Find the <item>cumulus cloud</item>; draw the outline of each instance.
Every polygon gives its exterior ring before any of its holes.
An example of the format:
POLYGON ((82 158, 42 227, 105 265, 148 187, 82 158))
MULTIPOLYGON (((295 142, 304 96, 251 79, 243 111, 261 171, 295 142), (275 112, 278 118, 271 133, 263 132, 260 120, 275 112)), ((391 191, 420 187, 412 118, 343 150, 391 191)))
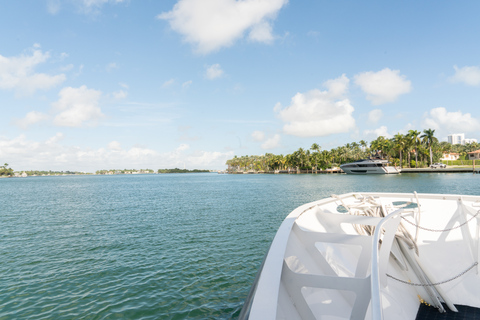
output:
POLYGON ((392 135, 388 133, 388 130, 386 126, 382 126, 378 128, 373 130, 366 130, 364 131, 364 135, 369 136, 373 136, 374 138, 375 139, 379 137, 379 136, 383 136, 389 139, 392 138, 392 135))
POLYGON ((36 73, 35 68, 39 65, 46 62, 50 57, 49 53, 43 53, 36 44, 30 55, 22 54, 15 57, 5 57, 0 55, 0 89, 15 90, 21 94, 32 94, 38 90, 47 90, 65 81, 66 77, 64 74, 50 75, 43 73, 36 73))
POLYGON ((280 146, 280 140, 281 138, 279 134, 275 134, 274 136, 266 140, 261 146, 261 148, 267 150, 276 148, 280 146))
POLYGON ((59 126, 76 127, 81 127, 86 122, 94 122, 104 116, 101 111, 100 107, 98 106, 101 95, 101 92, 93 89, 88 89, 85 85, 78 88, 67 87, 62 89, 59 94, 60 98, 57 102, 53 103, 53 107, 58 114, 54 117, 54 124, 59 126))
POLYGON ((269 43, 273 42, 274 38, 272 34, 272 27, 270 23, 265 22, 257 24, 255 27, 253 27, 249 34, 249 38, 253 41, 268 43, 269 43))
POLYGON ((194 168, 203 168, 220 169, 225 167, 226 160, 233 157, 233 152, 204 151, 198 150, 190 152, 188 145, 180 145, 172 151, 160 152, 149 148, 138 146, 123 149, 119 141, 112 141, 105 147, 94 149, 63 145, 64 134, 58 133, 43 141, 35 141, 28 139, 25 134, 11 139, 0 135, 0 158, 7 162, 16 170, 27 170, 31 169, 46 170, 72 170, 94 172, 101 169, 122 168, 149 168, 153 169, 181 167, 194 168))
POLYGON ((221 77, 224 73, 224 72, 219 64, 214 64, 210 66, 209 66, 206 71, 205 76, 207 79, 212 80, 221 77))
POLYGON ((186 162, 190 167, 201 168, 224 168, 227 160, 233 157, 234 153, 231 151, 227 152, 209 151, 198 151, 186 156, 186 162))
POLYGON ((117 141, 111 141, 108 145, 108 149, 115 151, 119 151, 123 148, 121 148, 121 144, 117 141))
POLYGON ((440 107, 429 110, 431 111, 424 116, 423 127, 427 128, 431 128, 445 133, 460 132, 470 132, 477 131, 480 126, 480 121, 472 117, 471 113, 466 113, 464 114, 460 111, 452 112, 448 112, 444 107, 440 107))
POLYGON ((412 88, 411 83, 404 75, 400 75, 400 70, 390 70, 388 67, 378 72, 366 72, 355 75, 354 78, 355 84, 359 86, 367 95, 367 99, 371 101, 373 105, 378 105, 395 101, 400 95, 410 92, 412 88))
POLYGON ((179 0, 175 5, 171 11, 162 13, 156 18, 168 21, 171 29, 181 34, 186 42, 193 44, 198 52, 205 54, 219 49, 223 47, 229 47, 237 40, 243 37, 246 32, 249 32, 248 39, 254 41, 266 43, 270 43, 273 39, 272 28, 271 24, 274 19, 281 8, 288 3, 288 0, 245 0, 241 1, 231 0, 179 0))
POLYGON ((336 79, 327 81, 324 85, 328 89, 324 92, 317 89, 312 90, 306 93, 298 93, 291 99, 291 105, 285 108, 278 104, 274 108, 280 119, 286 123, 283 128, 283 131, 288 134, 301 137, 313 137, 326 136, 331 134, 347 132, 355 127, 355 121, 352 115, 354 109, 349 100, 345 97, 348 88, 349 80, 345 75, 336 79))
POLYGON ((368 115, 368 121, 375 124, 376 123, 382 118, 383 114, 383 113, 381 109, 375 109, 371 111, 370 111, 368 115))
POLYGON ((453 82, 458 82, 463 83, 470 86, 479 86, 480 84, 480 68, 476 66, 466 66, 462 68, 458 68, 455 64, 454 68, 455 70, 455 74, 449 79, 453 82))
POLYGON ((48 119, 50 117, 49 116, 43 113, 36 111, 32 111, 27 113, 25 117, 21 119, 15 120, 14 123, 15 124, 21 128, 25 129, 30 126, 34 124, 48 119))
POLYGON ((251 135, 251 136, 255 142, 256 141, 259 142, 264 140, 265 138, 265 133, 261 131, 254 131, 251 135))

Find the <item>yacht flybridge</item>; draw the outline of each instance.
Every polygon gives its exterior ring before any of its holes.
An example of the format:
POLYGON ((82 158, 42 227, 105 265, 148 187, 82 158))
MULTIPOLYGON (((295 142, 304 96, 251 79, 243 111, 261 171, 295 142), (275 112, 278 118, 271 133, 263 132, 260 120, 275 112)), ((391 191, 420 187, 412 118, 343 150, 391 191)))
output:
POLYGON ((340 167, 345 173, 350 174, 395 174, 400 173, 400 169, 394 166, 389 166, 389 161, 377 158, 370 158, 368 159, 364 159, 349 163, 343 164, 340 167))
POLYGON ((272 243, 256 281, 241 313, 240 319, 262 320, 269 319, 399 319, 450 319, 437 317, 439 312, 454 315, 456 319, 473 319, 480 314, 479 240, 480 212, 480 196, 436 194, 413 194, 388 193, 351 193, 328 198, 301 206, 290 213, 281 225, 272 243))

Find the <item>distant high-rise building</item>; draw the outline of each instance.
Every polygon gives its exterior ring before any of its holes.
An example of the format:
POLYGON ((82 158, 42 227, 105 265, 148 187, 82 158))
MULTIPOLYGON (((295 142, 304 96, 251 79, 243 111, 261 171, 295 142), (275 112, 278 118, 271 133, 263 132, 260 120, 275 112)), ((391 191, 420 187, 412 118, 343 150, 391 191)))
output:
POLYGON ((454 134, 448 135, 448 142, 451 144, 463 144, 462 141, 465 140, 465 137, 463 133, 459 134, 454 134))
POLYGON ((465 139, 465 135, 462 133, 460 134, 454 134, 448 135, 448 142, 451 144, 459 144, 464 145, 470 143, 477 142, 477 139, 465 139))

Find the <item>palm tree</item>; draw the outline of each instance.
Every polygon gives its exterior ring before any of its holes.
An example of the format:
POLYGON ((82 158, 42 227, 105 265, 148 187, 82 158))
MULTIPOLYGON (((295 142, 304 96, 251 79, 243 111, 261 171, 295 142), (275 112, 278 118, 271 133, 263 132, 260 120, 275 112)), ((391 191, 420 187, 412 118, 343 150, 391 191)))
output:
POLYGON ((398 133, 394 136, 393 141, 395 143, 395 147, 398 148, 399 154, 400 163, 400 167, 402 167, 402 152, 406 145, 405 136, 402 134, 398 133))
POLYGON ((419 137, 423 139, 421 140, 427 145, 429 149, 430 161, 430 166, 433 162, 432 148, 432 144, 438 142, 438 140, 434 135, 435 130, 433 129, 427 129, 423 131, 425 133, 419 137))
POLYGON ((382 158, 386 152, 389 146, 388 144, 388 140, 383 136, 379 136, 376 140, 372 141, 370 146, 371 150, 375 150, 377 153, 381 154, 382 158))
POLYGON ((359 143, 362 148, 362 150, 364 153, 366 149, 368 144, 365 140, 360 140, 359 143))
POLYGON ((311 147, 310 146, 310 150, 315 151, 316 151, 316 154, 314 154, 315 162, 315 170, 317 170, 317 167, 318 163, 317 165, 318 154, 321 148, 322 147, 317 144, 318 143, 313 143, 311 147))
POLYGON ((421 141, 419 137, 418 137, 421 132, 420 132, 416 130, 409 130, 408 135, 407 135, 411 141, 413 146, 415 146, 415 166, 417 169, 418 157, 418 145, 421 141))

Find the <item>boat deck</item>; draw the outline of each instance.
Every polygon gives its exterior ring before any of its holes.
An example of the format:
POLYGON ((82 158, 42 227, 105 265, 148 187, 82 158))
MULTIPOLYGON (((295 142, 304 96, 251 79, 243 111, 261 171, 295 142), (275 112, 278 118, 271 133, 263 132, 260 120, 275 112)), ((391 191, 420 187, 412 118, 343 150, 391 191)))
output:
POLYGON ((455 305, 458 311, 459 312, 451 312, 445 305, 445 309, 448 311, 445 313, 440 313, 436 308, 429 306, 424 305, 426 304, 421 304, 415 320, 459 320, 469 320, 480 319, 480 308, 476 308, 467 306, 459 305, 455 305))

